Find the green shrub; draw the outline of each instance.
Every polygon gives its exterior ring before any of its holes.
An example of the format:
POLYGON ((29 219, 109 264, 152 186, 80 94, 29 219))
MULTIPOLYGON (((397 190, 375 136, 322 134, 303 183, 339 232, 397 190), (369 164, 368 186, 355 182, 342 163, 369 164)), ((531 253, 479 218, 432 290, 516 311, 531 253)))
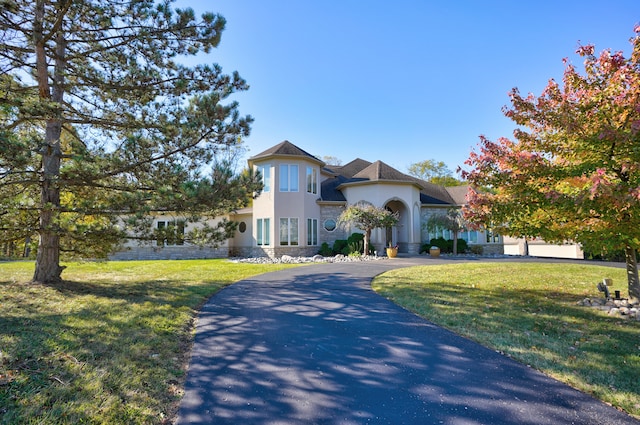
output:
POLYGON ((462 239, 458 239, 457 244, 457 252, 460 253, 464 253, 468 251, 468 244, 466 240, 462 239))
POLYGON ((333 256, 334 255, 333 251, 329 246, 327 242, 323 242, 320 248, 319 253, 321 255, 325 257, 333 256))
POLYGON ((364 254, 364 234, 360 233, 353 233, 348 237, 347 241, 348 253, 344 255, 349 255, 355 253, 360 254, 364 254))
POLYGON ((359 242, 363 242, 364 240, 364 234, 360 233, 353 233, 348 237, 347 242, 350 243, 359 242))
POLYGON ((452 245, 451 247, 451 251, 448 251, 448 244, 446 240, 442 237, 437 238, 431 239, 428 245, 427 251, 431 246, 435 246, 439 248, 440 248, 441 252, 444 253, 451 252, 452 250, 452 245))
POLYGON ((362 241, 351 241, 353 242, 349 242, 348 247, 349 251, 349 255, 353 254, 357 254, 362 255, 364 251, 364 242, 362 241))
POLYGON ((347 240, 346 240, 339 239, 334 242, 332 249, 334 255, 343 253, 344 248, 348 246, 348 244, 347 240))
MULTIPOLYGON (((428 251, 431 246, 436 246, 440 249, 442 253, 453 253, 453 240, 451 239, 446 240, 442 237, 431 239, 431 240, 425 250, 428 251)), ((468 249, 468 243, 463 239, 458 239, 457 244, 457 253, 465 253, 468 249)), ((426 244, 422 246, 425 247, 426 244)))

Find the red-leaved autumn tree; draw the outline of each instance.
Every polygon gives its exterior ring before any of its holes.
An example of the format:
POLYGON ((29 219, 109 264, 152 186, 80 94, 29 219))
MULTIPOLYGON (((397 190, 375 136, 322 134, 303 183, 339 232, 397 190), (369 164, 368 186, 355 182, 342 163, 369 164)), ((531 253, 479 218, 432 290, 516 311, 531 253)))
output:
POLYGON ((514 131, 515 140, 501 138, 495 143, 482 136, 477 151, 473 151, 466 163, 470 168, 462 174, 475 189, 470 192, 468 206, 465 210, 466 219, 477 224, 489 225, 502 234, 518 237, 541 237, 550 242, 575 241, 594 252, 610 252, 614 250, 625 250, 630 299, 640 299, 640 282, 638 278, 636 252, 640 245, 640 25, 631 39, 632 51, 628 58, 621 52, 604 50, 597 56, 593 45, 580 46, 576 53, 584 58, 584 70, 579 70, 567 60, 562 85, 551 79, 540 96, 529 95, 524 98, 516 88, 510 93, 511 107, 504 107, 504 113, 520 127, 514 131))

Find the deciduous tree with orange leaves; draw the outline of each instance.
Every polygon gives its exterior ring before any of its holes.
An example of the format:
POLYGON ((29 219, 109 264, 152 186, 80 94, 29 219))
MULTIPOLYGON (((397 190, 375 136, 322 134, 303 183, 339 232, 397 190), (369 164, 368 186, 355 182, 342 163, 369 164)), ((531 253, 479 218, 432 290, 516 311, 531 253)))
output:
POLYGON ((519 237, 540 237, 550 242, 574 241, 595 252, 625 250, 629 295, 630 299, 640 299, 640 282, 638 275, 636 252, 640 246, 640 24, 631 40, 631 54, 627 57, 620 51, 604 50, 596 55, 594 45, 580 46, 576 53, 585 60, 582 70, 566 59, 562 83, 551 80, 540 95, 522 96, 516 88, 510 94, 511 105, 504 108, 504 114, 519 126, 514 132, 514 139, 501 138, 494 142, 482 136, 477 149, 471 152, 462 175, 472 186, 465 211, 466 219, 477 224, 489 225, 501 234, 519 237))

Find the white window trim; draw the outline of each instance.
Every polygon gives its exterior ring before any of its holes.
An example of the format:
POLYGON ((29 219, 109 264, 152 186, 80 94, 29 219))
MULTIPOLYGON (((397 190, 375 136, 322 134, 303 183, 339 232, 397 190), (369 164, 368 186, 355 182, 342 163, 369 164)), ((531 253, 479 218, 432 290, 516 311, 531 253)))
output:
POLYGON ((258 218, 256 221, 256 246, 270 246, 271 241, 270 238, 270 218, 258 218))
POLYGON ((280 164, 279 169, 279 179, 280 179, 278 187, 280 192, 299 192, 299 166, 296 164, 280 164), (295 168, 295 176, 292 176, 292 169, 295 168))
POLYGON ((317 170, 315 167, 307 166, 306 177, 306 184, 307 188, 306 189, 307 193, 313 194, 317 194, 317 170))
POLYGON ((280 246, 299 246, 300 242, 299 241, 300 237, 299 226, 299 222, 298 218, 294 217, 281 217, 279 221, 279 234, 280 240, 279 242, 280 246), (292 240, 292 229, 296 229, 296 241, 292 240), (283 238, 283 229, 287 229, 286 230, 286 242, 283 238), (286 224, 284 228, 283 227, 283 221, 286 220, 286 224), (295 220, 295 227, 293 227, 295 220))
POLYGON ((256 166, 256 170, 260 172, 262 177, 263 187, 262 192, 270 192, 271 188, 271 165, 269 164, 261 164, 263 165, 258 165, 256 166))
POLYGON ((314 218, 307 218, 307 246, 318 246, 318 219, 314 218))

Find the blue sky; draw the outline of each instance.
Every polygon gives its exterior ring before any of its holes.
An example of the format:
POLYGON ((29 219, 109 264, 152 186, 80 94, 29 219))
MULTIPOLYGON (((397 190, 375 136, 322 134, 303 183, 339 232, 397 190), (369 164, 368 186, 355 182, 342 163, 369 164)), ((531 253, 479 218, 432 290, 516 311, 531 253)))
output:
POLYGON ((236 69, 251 86, 249 90, 236 96, 242 114, 251 114, 255 119, 251 135, 246 141, 250 157, 284 140, 288 140, 318 157, 334 156, 346 163, 358 157, 370 161, 380 160, 404 172, 410 164, 429 159, 444 161, 452 171, 464 162, 482 134, 492 139, 511 136, 515 125, 503 116, 501 108, 508 103, 507 92, 517 86, 522 93, 540 93, 550 78, 560 79, 564 68, 562 59, 566 57, 576 64, 582 63, 574 52, 579 44, 595 43, 597 52, 605 48, 629 52, 629 39, 640 20, 640 0, 475 1, 357 0, 222 0, 212 1, 178 0, 177 7, 190 6, 197 12, 209 11, 222 14, 228 21, 219 49, 198 58, 198 63, 216 62, 228 73, 236 69))

